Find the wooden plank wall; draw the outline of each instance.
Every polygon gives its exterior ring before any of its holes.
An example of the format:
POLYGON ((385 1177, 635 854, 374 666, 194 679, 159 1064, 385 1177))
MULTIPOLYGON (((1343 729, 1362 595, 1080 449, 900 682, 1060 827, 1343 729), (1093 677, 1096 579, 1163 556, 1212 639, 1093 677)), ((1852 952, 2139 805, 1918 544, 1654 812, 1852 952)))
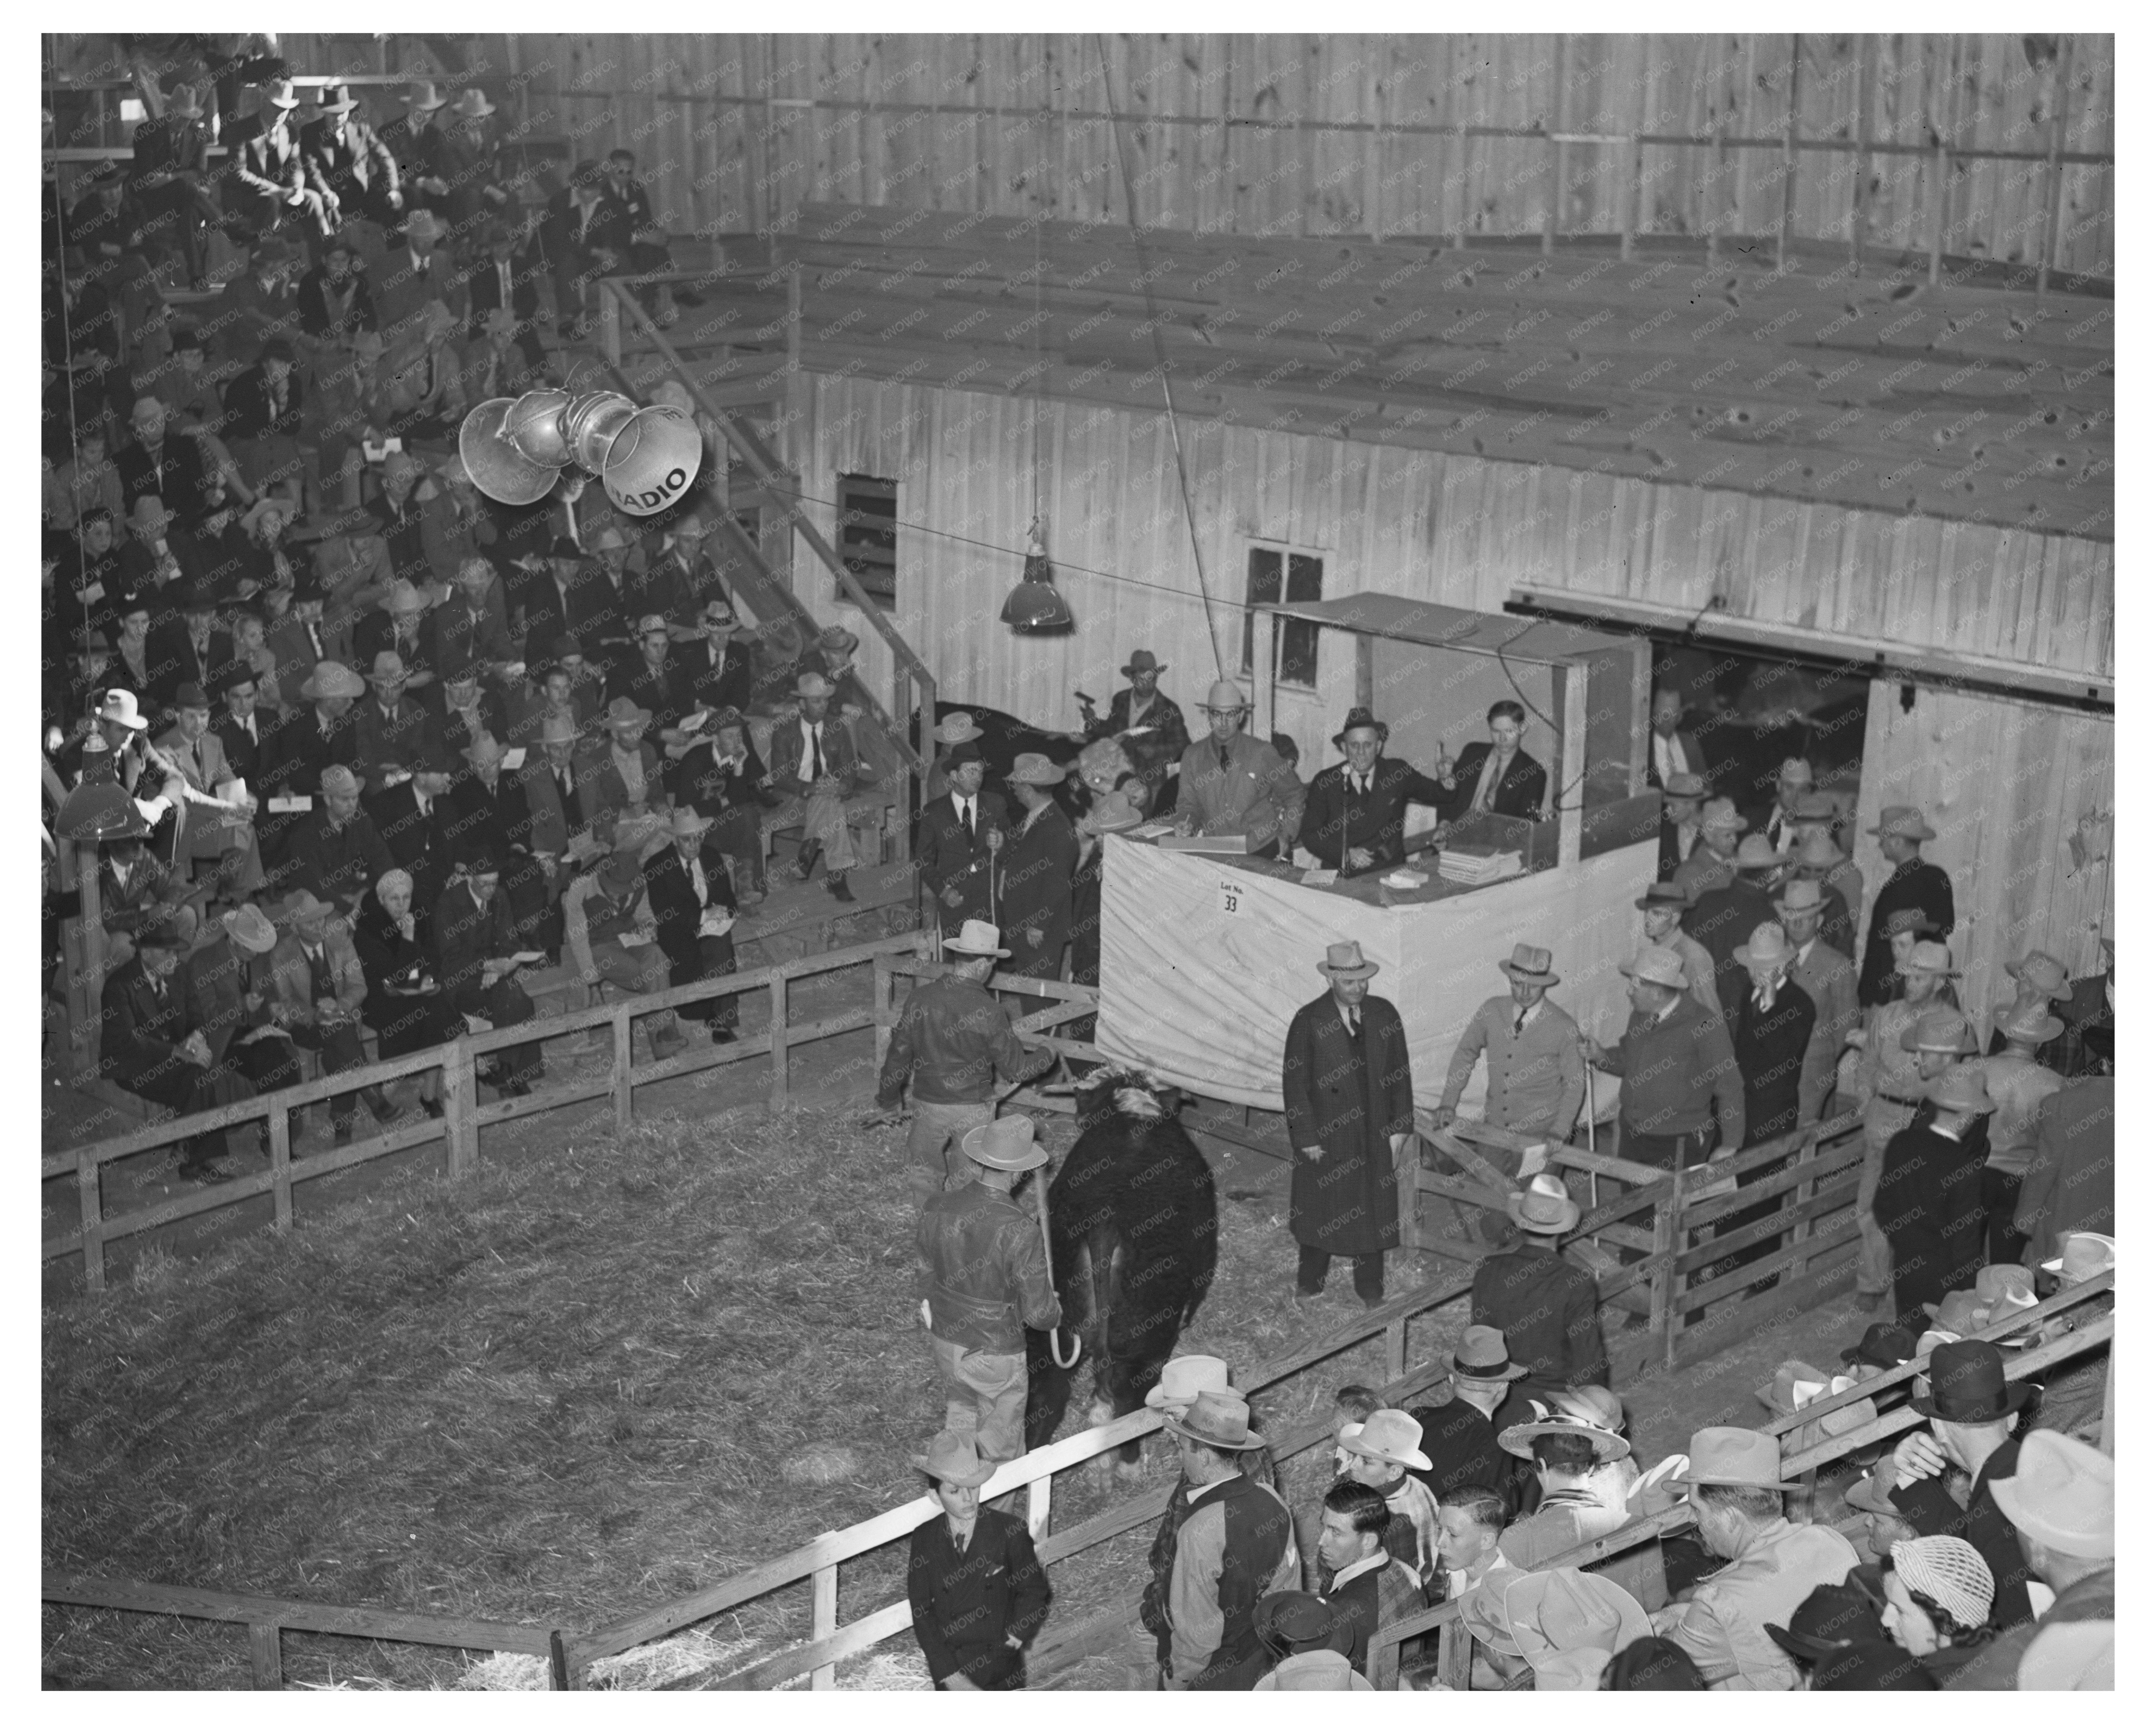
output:
MULTIPOLYGON (((1737 495, 1621 478, 1187 419, 1182 428, 1220 653, 1237 668, 1246 550, 1253 539, 1314 550, 1326 557, 1326 596, 1378 590, 1495 612, 1512 585, 1530 582, 1697 607, 1719 592, 1730 614, 1812 629, 1830 653, 1836 634, 1874 636, 2109 673, 2111 546, 2004 529, 1737 495)), ((984 702, 1055 729, 1075 724, 1075 686, 1105 700, 1130 649, 1147 644, 1173 664, 1165 685, 1188 704, 1215 675, 1164 414, 812 374, 796 382, 787 413, 788 449, 828 532, 837 474, 865 471, 899 482, 899 628, 933 663, 947 698, 984 702), (1075 634, 1058 640, 1015 637, 995 616, 1021 567, 1025 526, 1037 508, 1048 518, 1050 554, 1079 620, 1075 634)), ((1303 747, 1306 768, 1330 762, 1339 704, 1288 695, 1280 725, 1303 747)), ((822 621, 846 620, 824 582, 803 580, 800 594, 822 621)), ((879 686, 890 675, 878 641, 867 636, 862 656, 879 686)), ((1337 693, 1332 666, 1321 665, 1321 688, 1337 693)))
MULTIPOLYGON (((1857 826, 1873 827, 1881 805, 1916 804, 1941 835, 1923 854, 1947 870, 1955 886, 1958 928, 1948 943, 1966 972, 1957 987, 1982 1033, 1993 1008, 2010 1000, 2015 988, 2001 966, 2033 947, 2059 956, 2074 976, 2102 969, 2099 936, 2113 936, 2114 723, 2106 718, 1950 690, 1919 687, 1905 712, 1900 685, 1881 680, 1871 685, 1857 826)), ((1889 872, 1872 837, 1859 836, 1856 859, 1871 893, 1889 872)))
MULTIPOLYGON (((1777 235, 1782 229, 1785 178, 1779 148, 1713 150, 1713 135, 1781 141, 1794 116, 1799 139, 1907 146, 1914 154, 1798 151, 1789 218, 1796 237, 1845 243, 1860 222, 1869 245, 1922 255, 1930 250, 1939 166, 1931 144, 2046 153, 2063 106, 2067 153, 2108 153, 2112 140, 2113 41, 2102 35, 2043 38, 2004 35, 1115 35, 1104 38, 1115 108, 1138 122, 1127 128, 1143 223, 1211 233, 1448 236, 1588 233, 1777 235), (1474 126, 1604 134, 1659 133, 1703 141, 1645 146, 1635 206, 1630 144, 1569 144, 1558 179, 1540 139, 1457 135, 1474 126)), ((1087 221, 1124 215, 1096 37, 1082 35, 747 35, 664 33, 467 38, 496 100, 522 88, 534 127, 568 135, 593 156, 623 142, 640 151, 662 213, 680 229, 711 233, 787 228, 801 203, 827 199, 1087 221)), ((2010 261, 2034 258, 2045 228, 2046 167, 2037 161, 1948 163, 1943 187, 1946 252, 2010 261)), ((2058 256, 2064 269, 2108 276, 2113 260, 2111 169, 2067 166, 2058 256)), ((356 38, 286 37, 287 54, 352 61, 356 38)))

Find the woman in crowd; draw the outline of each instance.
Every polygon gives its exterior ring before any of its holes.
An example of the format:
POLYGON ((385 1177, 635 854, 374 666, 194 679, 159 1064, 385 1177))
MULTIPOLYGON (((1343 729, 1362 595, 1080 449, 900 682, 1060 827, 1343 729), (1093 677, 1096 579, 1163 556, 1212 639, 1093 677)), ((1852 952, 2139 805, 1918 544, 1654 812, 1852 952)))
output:
POLYGON ((1961 1537, 1931 1536, 1896 1542, 1892 1547, 1882 1583, 1881 1624, 1892 1641, 1914 1657, 1941 1686, 1994 1637, 1989 1622, 1994 1588, 1992 1573, 1977 1548, 1961 1537))
MULTIPOLYGON (((432 949, 424 911, 413 906, 413 877, 404 870, 392 868, 377 878, 372 896, 363 900, 353 930, 353 943, 368 990, 361 1007, 363 1021, 377 1034, 380 1059, 387 1061, 437 1046, 448 1039, 450 1008, 434 975, 428 953, 432 949)), ((420 1104, 429 1115, 440 1116, 439 1071, 429 1070, 417 1079, 420 1104)))

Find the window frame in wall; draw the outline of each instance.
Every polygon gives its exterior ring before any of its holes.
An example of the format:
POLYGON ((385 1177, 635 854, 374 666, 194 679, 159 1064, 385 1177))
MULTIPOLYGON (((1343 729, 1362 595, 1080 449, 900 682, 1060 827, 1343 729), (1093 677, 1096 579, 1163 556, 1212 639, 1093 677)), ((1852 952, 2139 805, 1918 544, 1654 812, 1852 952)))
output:
MULTIPOLYGON (((857 472, 837 475, 837 514, 834 547, 872 603, 889 613, 896 611, 896 540, 899 481, 857 472), (859 505, 865 501, 889 504, 889 527, 877 526, 882 510, 863 511, 859 505)), ((852 605, 856 602, 843 583, 834 580, 835 601, 852 605)))
MULTIPOLYGON (((1240 660, 1241 674, 1246 680, 1254 676, 1255 607, 1261 603, 1314 603, 1322 599, 1326 553, 1316 548, 1281 541, 1251 538, 1245 541, 1244 613, 1240 660), (1260 577, 1260 560, 1273 559, 1270 580, 1260 577)), ((1319 625, 1313 621, 1280 618, 1275 633, 1274 686, 1315 696, 1317 693, 1319 625)))

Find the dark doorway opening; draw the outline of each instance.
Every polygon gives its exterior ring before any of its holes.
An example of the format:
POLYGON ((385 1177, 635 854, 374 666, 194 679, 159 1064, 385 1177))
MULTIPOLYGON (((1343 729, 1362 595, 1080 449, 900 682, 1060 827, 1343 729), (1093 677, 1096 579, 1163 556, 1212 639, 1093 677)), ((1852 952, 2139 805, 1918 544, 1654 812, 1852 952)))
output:
MULTIPOLYGON (((1697 737, 1707 762, 1712 794, 1731 798, 1752 829, 1760 829, 1775 799, 1778 778, 1784 759, 1801 757, 1811 765, 1815 788, 1834 795, 1846 820, 1855 808, 1860 783, 1871 674, 1844 664, 1658 637, 1654 641, 1654 686, 1676 690, 1685 702, 1680 727, 1697 737)), ((1851 834, 1840 834, 1845 850, 1851 834)))

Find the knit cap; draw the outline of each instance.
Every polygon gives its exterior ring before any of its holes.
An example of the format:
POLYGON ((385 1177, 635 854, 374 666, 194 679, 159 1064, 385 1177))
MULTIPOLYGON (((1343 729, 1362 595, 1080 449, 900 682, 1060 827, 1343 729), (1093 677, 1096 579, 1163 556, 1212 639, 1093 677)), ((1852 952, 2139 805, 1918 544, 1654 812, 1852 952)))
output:
POLYGON ((1963 1628, 1974 1629, 1989 1619, 1994 1591, 1993 1575, 1979 1552, 1967 1540, 1950 1536, 1928 1536, 1896 1542, 1891 1548, 1892 1567, 1912 1592, 1920 1592, 1937 1603, 1963 1628))

